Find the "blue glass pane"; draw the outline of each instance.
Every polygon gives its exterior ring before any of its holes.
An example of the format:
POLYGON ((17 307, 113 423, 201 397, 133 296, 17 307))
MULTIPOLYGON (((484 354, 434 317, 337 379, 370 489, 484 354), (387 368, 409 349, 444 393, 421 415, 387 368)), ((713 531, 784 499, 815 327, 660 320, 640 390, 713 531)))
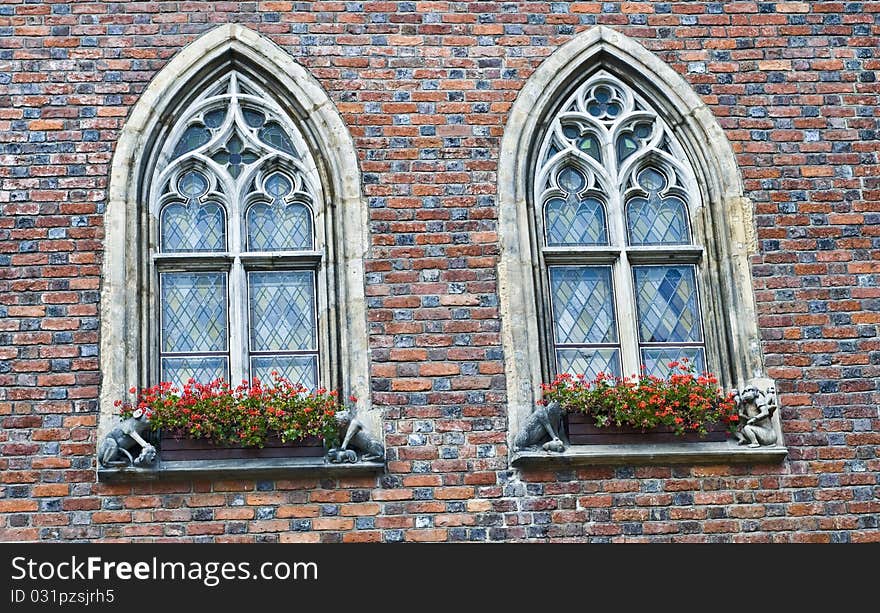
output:
POLYGON ((665 176, 660 172, 652 168, 649 168, 642 171, 638 174, 637 181, 642 188, 649 192, 661 192, 666 186, 667 182, 665 176))
POLYGON ((304 205, 297 203, 286 205, 274 205, 259 203, 250 207, 247 212, 247 238, 248 250, 253 251, 297 250, 312 250, 312 227, 310 210, 304 205))
POLYGON ((243 114, 245 121, 249 126, 254 128, 262 126, 265 121, 265 117, 264 114, 258 111, 250 109, 244 109, 243 114))
POLYGON ((162 370, 161 381, 169 381, 182 388, 191 378, 200 383, 208 383, 218 378, 228 381, 228 359, 224 356, 213 356, 207 357, 193 356, 185 357, 162 358, 161 362, 162 370))
POLYGON ((587 348, 583 349, 556 349, 557 373, 561 374, 566 373, 574 375, 584 374, 588 380, 595 379, 599 372, 620 377, 620 363, 619 350, 615 348, 587 348))
POLYGON ((274 371, 294 384, 298 383, 310 390, 315 389, 318 383, 317 368, 317 355, 299 355, 295 356, 251 356, 251 376, 256 377, 262 382, 273 382, 272 372, 274 371))
POLYGON ((579 202, 573 199, 564 200, 560 198, 553 198, 547 202, 545 209, 545 218, 547 237, 547 244, 551 246, 566 245, 603 245, 608 244, 607 233, 603 206, 598 200, 590 198, 579 202))
POLYGON ((613 343, 617 342, 611 271, 609 266, 555 266, 550 268, 550 281, 556 339, 558 344, 574 344, 613 343))
POLYGON ((249 272, 249 304, 251 349, 255 351, 316 350, 317 342, 315 315, 315 288, 314 273, 310 271, 274 271, 270 272, 249 272))
POLYGON ((285 177, 279 173, 275 173, 268 178, 265 185, 266 185, 266 192, 274 198, 282 198, 288 194, 292 188, 291 182, 285 177))
POLYGON ((184 174, 180 179, 178 183, 178 189, 180 193, 188 198, 196 198, 204 194, 208 187, 208 180, 200 172, 190 171, 184 174))
POLYGON ((192 251, 196 252, 225 251, 225 215, 222 207, 216 203, 207 203, 203 205, 172 203, 163 208, 161 216, 161 251, 166 252, 181 252, 192 251))
POLYGON ((292 155, 297 154, 289 137, 278 123, 273 122, 269 122, 259 131, 258 136, 260 140, 276 149, 286 152, 292 155))
POLYGON ((631 199, 627 207, 627 220, 630 245, 688 244, 690 239, 687 221, 687 211, 685 203, 677 198, 663 198, 653 195, 647 199, 639 197, 631 199))
POLYGON ((632 136, 624 135, 617 140, 617 153, 619 162, 623 162, 628 157, 637 151, 639 147, 639 143, 632 136))
POLYGON ((641 342, 702 342, 702 336, 694 268, 690 266, 634 266, 633 271, 639 321, 639 336, 641 342))
POLYGON ((570 193, 574 193, 583 189, 586 184, 586 179, 582 173, 571 166, 565 167, 559 172, 557 180, 560 187, 564 190, 570 193))
POLYGON ((687 358, 690 364, 694 365, 694 372, 698 375, 702 374, 706 369, 705 363, 704 350, 698 347, 665 347, 661 348, 641 348, 642 362, 646 368, 646 374, 661 377, 668 377, 669 371, 668 364, 675 361, 681 362, 682 358, 687 358))
POLYGON ((578 148, 592 157, 597 161, 601 163, 601 150, 599 142, 595 135, 589 134, 580 139, 578 143, 578 148))
POLYGON ((161 323, 162 351, 167 352, 195 352, 226 351, 227 341, 226 275, 223 273, 203 272, 201 273, 162 273, 161 278, 161 323))
POLYGON ((204 122, 207 127, 212 128, 216 128, 223 124, 226 113, 226 109, 216 109, 206 113, 204 117, 204 122))
POLYGON ((198 125, 193 125, 186 129, 175 147, 173 155, 174 158, 178 157, 201 146, 210 140, 210 132, 202 126, 198 125))

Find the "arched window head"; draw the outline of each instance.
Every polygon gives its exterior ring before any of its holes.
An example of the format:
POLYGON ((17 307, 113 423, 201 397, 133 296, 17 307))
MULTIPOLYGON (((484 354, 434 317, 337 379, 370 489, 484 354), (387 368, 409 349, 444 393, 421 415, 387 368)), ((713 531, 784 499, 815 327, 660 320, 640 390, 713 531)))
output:
POLYGON ((700 253, 690 233, 690 212, 699 209, 701 197, 687 156, 673 133, 654 108, 628 84, 605 70, 598 70, 570 93, 550 120, 535 157, 533 196, 539 231, 548 307, 542 311, 552 320, 543 327, 552 329, 552 352, 548 369, 555 373, 583 374, 593 379, 600 371, 618 376, 644 368, 651 374, 664 375, 667 362, 687 358, 701 372, 707 367, 697 278, 700 253))
POLYGON ((100 437, 114 422, 114 401, 126 398, 128 389, 166 381, 269 378, 274 371, 309 387, 324 386, 355 397, 357 417, 373 431, 380 431, 378 415, 369 411, 369 366, 364 290, 363 255, 367 248, 367 209, 361 192, 354 144, 332 101, 314 78, 273 42, 242 26, 230 23, 209 31, 179 51, 155 77, 134 106, 117 142, 110 178, 102 296, 101 363, 102 372, 100 437))

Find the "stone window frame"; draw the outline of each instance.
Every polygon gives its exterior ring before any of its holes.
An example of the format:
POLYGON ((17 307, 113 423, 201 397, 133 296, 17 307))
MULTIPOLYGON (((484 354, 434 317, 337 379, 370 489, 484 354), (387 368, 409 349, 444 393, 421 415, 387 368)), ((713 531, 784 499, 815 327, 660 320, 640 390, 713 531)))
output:
MULTIPOLYGON (((345 398, 355 395, 354 412, 370 432, 382 433, 380 413, 371 407, 364 267, 364 258, 368 248, 368 211, 362 192, 357 154, 352 137, 330 97, 310 73, 274 42, 239 24, 225 24, 208 31, 178 52, 141 93, 120 133, 112 161, 104 225, 105 235, 102 278, 100 358, 102 377, 99 405, 98 441, 119 422, 114 401, 127 398, 129 388, 149 384, 156 350, 150 344, 151 300, 145 276, 150 272, 146 228, 152 223, 147 185, 156 159, 153 149, 167 137, 174 118, 201 87, 231 69, 239 70, 272 94, 297 126, 314 159, 324 198, 313 214, 334 226, 324 256, 328 277, 325 310, 331 331, 327 377, 345 398)), ((218 461, 201 466, 117 469, 99 470, 99 478, 118 479, 211 477, 288 475, 290 471, 351 473, 376 470, 382 463, 334 464, 296 458, 283 461, 218 461)))
POLYGON ((510 110, 499 153, 498 180, 499 238, 499 287, 508 405, 508 433, 511 464, 517 467, 548 463, 555 465, 780 461, 785 455, 779 411, 772 416, 779 444, 755 449, 736 445, 735 441, 661 444, 568 446, 563 453, 516 450, 513 440, 540 400, 541 387, 547 376, 546 340, 542 337, 537 310, 543 299, 536 284, 541 272, 536 235, 532 180, 538 147, 560 104, 591 75, 602 69, 625 82, 648 101, 664 122, 672 128, 696 175, 702 209, 695 212, 704 231, 697 235, 707 257, 703 275, 704 297, 712 296, 703 306, 708 346, 715 346, 713 363, 724 389, 741 389, 751 384, 763 390, 776 386, 765 371, 749 259, 758 252, 752 202, 746 198, 734 151, 713 114, 682 76, 634 40, 606 26, 596 26, 578 35, 547 57, 525 83, 510 110))

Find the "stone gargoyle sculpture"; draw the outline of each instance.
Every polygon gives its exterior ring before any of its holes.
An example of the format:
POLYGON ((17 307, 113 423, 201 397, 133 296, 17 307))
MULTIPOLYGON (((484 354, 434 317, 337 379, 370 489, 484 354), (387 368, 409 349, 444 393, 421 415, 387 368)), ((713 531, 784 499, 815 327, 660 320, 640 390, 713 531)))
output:
POLYGON ((736 433, 738 444, 754 448, 764 446, 772 446, 778 444, 778 435, 772 419, 778 407, 777 397, 774 386, 769 386, 765 392, 753 385, 748 385, 740 391, 736 391, 734 398, 740 420, 740 426, 736 433))
POLYGON ((359 459, 359 453, 361 461, 384 461, 385 453, 383 443, 371 435, 362 422, 348 410, 337 412, 336 418, 341 430, 345 430, 345 434, 341 445, 337 448, 330 448, 327 453, 327 460, 332 463, 356 463, 359 459))
POLYGON ((145 411, 136 408, 132 416, 122 421, 120 425, 112 429, 109 434, 102 439, 98 446, 98 462, 103 467, 132 465, 137 466, 152 465, 158 456, 155 447, 146 441, 144 437, 150 428, 145 411))
POLYGON ((545 406, 539 406, 535 411, 531 413, 514 439, 514 450, 539 450, 557 452, 563 452, 566 446, 557 433, 562 432, 562 423, 564 412, 558 402, 553 401, 545 406))

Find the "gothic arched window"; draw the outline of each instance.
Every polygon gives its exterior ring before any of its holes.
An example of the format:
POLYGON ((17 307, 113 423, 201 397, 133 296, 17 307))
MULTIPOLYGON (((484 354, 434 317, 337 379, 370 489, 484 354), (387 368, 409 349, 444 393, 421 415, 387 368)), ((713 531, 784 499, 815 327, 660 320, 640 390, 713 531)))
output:
MULTIPOLYGON (((750 201, 745 197, 735 154, 708 106, 674 70, 635 41, 608 27, 598 26, 580 34, 543 60, 518 94, 510 112, 500 149, 498 169, 499 285, 508 410, 513 466, 549 461, 553 454, 519 448, 515 440, 542 398, 541 386, 564 372, 592 379, 601 372, 621 377, 638 375, 643 366, 649 375, 667 376, 669 363, 687 358, 697 372, 712 371, 727 390, 754 386, 775 395, 763 362, 749 259, 757 248, 750 201)), ((649 463, 775 459, 786 456, 784 446, 747 451, 726 440, 667 446, 574 443, 564 453, 567 463, 649 463)), ((778 410, 774 415, 777 440, 782 441, 778 410)))
MULTIPOLYGON (((227 24, 211 29, 175 54, 139 96, 116 141, 104 220, 106 230, 101 305, 101 389, 99 438, 118 422, 115 402, 127 398, 128 390, 167 381, 227 379, 233 383, 254 377, 269 379, 273 370, 306 386, 337 390, 364 425, 374 432, 382 432, 379 412, 370 410, 369 362, 363 258, 368 247, 367 208, 362 192, 355 145, 337 109, 318 81, 274 42, 239 24, 227 24)), ((250 471, 253 466, 224 465, 221 471, 250 471)))

